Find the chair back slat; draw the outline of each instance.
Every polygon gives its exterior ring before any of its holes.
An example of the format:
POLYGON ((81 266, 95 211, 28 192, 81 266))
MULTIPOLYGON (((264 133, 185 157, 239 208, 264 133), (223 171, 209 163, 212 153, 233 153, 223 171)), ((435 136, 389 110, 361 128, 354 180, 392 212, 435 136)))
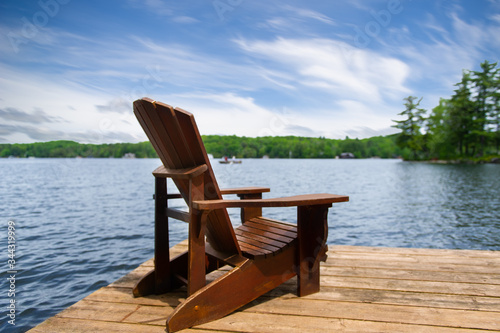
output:
POLYGON ((189 149, 185 136, 181 127, 178 120, 178 112, 171 107, 167 110, 171 112, 161 112, 161 105, 159 111, 158 109, 158 114, 168 136, 170 140, 171 148, 175 153, 174 153, 179 159, 178 164, 175 164, 180 168, 187 168, 197 166, 196 162, 193 157, 189 149))
MULTIPOLYGON (((171 141, 170 136, 163 125, 162 121, 158 115, 155 105, 152 100, 145 100, 143 104, 138 101, 134 102, 134 112, 149 139, 158 155, 165 167, 172 169, 182 168, 180 160, 171 141)), ((187 183, 174 180, 175 183, 184 199, 188 202, 189 188, 187 183)), ((166 109, 162 108, 160 112, 165 113, 166 110, 169 110, 168 105, 166 109)))
MULTIPOLYGON (((186 111, 176 107, 175 112, 186 141, 188 145, 188 149, 192 154, 196 165, 206 164, 209 168, 205 174, 205 199, 212 200, 221 199, 222 197, 220 190, 216 181, 215 175, 212 168, 193 115, 186 111)), ((225 249, 225 252, 237 252, 239 248, 237 240, 228 215, 226 209, 219 209, 213 211, 209 216, 207 227, 207 238, 214 248, 219 249, 221 248, 217 245, 214 246, 214 241, 219 242, 212 238, 234 239, 235 249, 225 249), (227 228, 228 224, 230 228, 227 228)), ((231 242, 224 242, 229 245, 231 242)))
MULTIPOLYGON (((175 109, 168 105, 145 98, 134 102, 134 112, 165 167, 172 169, 182 169, 205 164, 209 167, 204 176, 205 186, 205 199, 221 199, 222 195, 216 181, 214 173, 209 160, 194 118, 192 114, 179 108, 175 109)), ((207 240, 214 249, 228 253, 241 253, 230 219, 225 209, 218 209, 209 214, 207 222, 207 240)), ((173 180, 184 199, 189 203, 189 180, 173 180)))
POLYGON ((140 124, 146 133, 150 141, 162 162, 167 163, 168 166, 172 164, 169 157, 165 155, 164 150, 160 148, 161 142, 160 138, 157 136, 158 132, 155 130, 150 118, 147 115, 148 113, 145 108, 149 106, 141 103, 134 103, 134 112, 140 124))

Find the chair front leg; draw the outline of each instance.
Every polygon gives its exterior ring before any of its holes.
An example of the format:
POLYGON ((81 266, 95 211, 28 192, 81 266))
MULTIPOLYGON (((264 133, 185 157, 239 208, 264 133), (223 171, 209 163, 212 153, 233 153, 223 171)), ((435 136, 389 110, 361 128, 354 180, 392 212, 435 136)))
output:
POLYGON ((327 248, 326 244, 328 233, 328 226, 327 219, 328 209, 332 205, 316 205, 314 206, 302 206, 298 207, 298 223, 297 227, 298 247, 297 259, 298 269, 297 273, 298 279, 298 296, 304 296, 318 292, 320 288, 320 261, 325 259, 327 248))
POLYGON ((205 236, 206 222, 209 211, 200 211, 192 207, 192 202, 196 200, 204 200, 204 174, 190 179, 189 184, 190 197, 189 208, 190 219, 189 224, 188 253, 188 295, 191 295, 206 285, 206 271, 205 236))
POLYGON ((190 213, 191 217, 189 227, 188 254, 188 295, 192 295, 192 294, 206 285, 206 271, 205 238, 206 214, 199 211, 194 211, 190 213))

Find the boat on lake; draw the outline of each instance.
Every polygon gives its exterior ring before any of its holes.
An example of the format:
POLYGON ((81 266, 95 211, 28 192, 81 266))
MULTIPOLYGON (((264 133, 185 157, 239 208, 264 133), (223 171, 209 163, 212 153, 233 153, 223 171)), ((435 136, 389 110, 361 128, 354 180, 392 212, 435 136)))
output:
POLYGON ((227 156, 224 156, 219 162, 219 163, 224 164, 241 164, 242 162, 241 160, 237 160, 234 155, 230 160, 227 156))

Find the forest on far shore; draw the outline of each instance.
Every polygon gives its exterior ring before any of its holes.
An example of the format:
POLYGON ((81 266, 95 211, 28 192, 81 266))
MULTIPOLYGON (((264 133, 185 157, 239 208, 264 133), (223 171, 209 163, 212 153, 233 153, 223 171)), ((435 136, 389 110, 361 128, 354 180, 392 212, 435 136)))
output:
MULTIPOLYGON (((225 156, 241 158, 261 158, 265 156, 272 158, 334 158, 345 152, 351 153, 357 158, 369 158, 373 157, 388 158, 395 158, 409 153, 409 149, 398 147, 396 143, 396 135, 374 137, 366 139, 353 139, 347 138, 342 140, 336 139, 301 137, 294 136, 278 137, 255 137, 257 138, 232 136, 209 135, 202 137, 208 154, 212 154, 216 159, 225 156)), ((137 158, 154 158, 158 157, 150 142, 105 144, 83 144, 71 141, 53 141, 49 142, 18 144, 0 144, 0 157, 32 157, 71 158, 78 157, 91 158, 122 158, 125 154, 132 153, 137 158)))

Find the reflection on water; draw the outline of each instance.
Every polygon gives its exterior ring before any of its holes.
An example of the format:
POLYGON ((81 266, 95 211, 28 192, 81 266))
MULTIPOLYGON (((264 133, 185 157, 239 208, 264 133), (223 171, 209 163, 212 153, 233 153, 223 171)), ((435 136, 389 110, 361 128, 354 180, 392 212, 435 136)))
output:
MULTIPOLYGON (((58 312, 102 286, 109 284, 153 255, 153 199, 154 183, 151 171, 159 165, 159 160, 85 159, 0 159, 0 170, 2 177, 0 184, 0 224, 4 231, 0 241, 2 248, 6 250, 6 233, 8 220, 16 221, 18 239, 16 257, 19 271, 16 298, 18 313, 15 332, 22 332, 58 312)), ((500 165, 439 165, 403 162, 396 160, 269 160, 244 160, 242 164, 228 165, 213 163, 220 187, 267 186, 272 190, 263 196, 270 197, 325 192, 350 195, 350 202, 334 204, 329 213, 329 243, 374 246, 476 249, 500 250, 500 165)), ((265 216, 295 223, 296 212, 294 208, 270 209, 264 209, 265 216)), ((187 237, 187 225, 181 222, 170 222, 171 245, 187 237)), ((238 224, 239 210, 232 209, 229 216, 238 224)), ((6 267, 1 276, 3 290, 8 290, 6 283, 6 267)), ((0 327, 7 327, 6 317, 2 317, 0 327)), ((173 205, 185 206, 181 201, 173 205)))

